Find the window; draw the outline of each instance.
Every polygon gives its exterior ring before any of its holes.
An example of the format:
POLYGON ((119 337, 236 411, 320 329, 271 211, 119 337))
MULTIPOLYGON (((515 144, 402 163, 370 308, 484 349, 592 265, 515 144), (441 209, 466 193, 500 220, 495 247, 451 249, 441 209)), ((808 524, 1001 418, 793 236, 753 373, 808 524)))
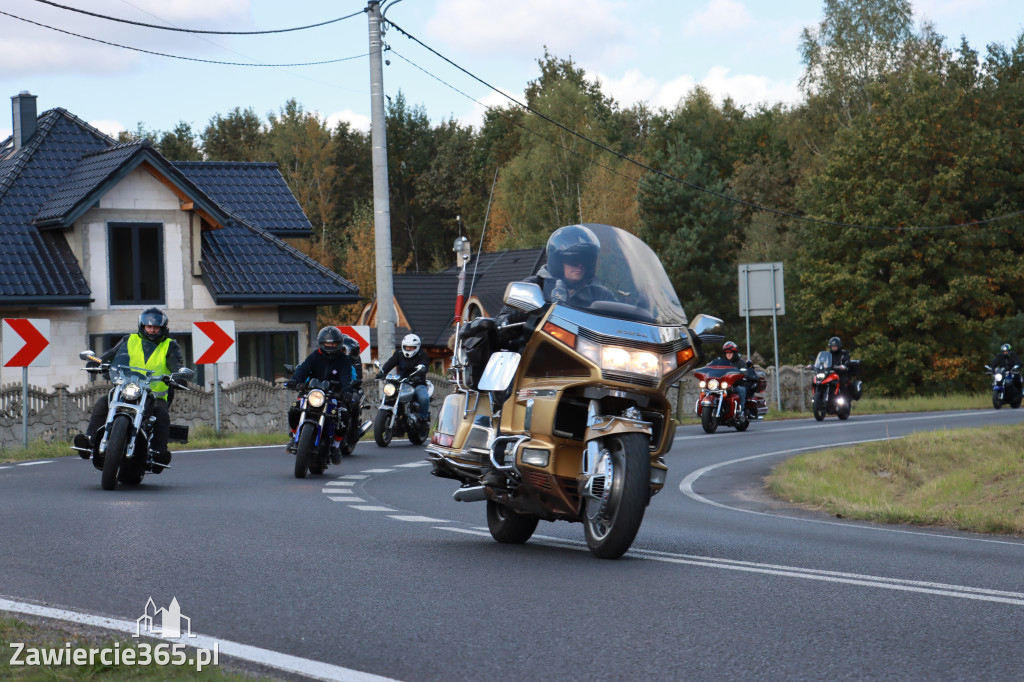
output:
POLYGON ((109 223, 108 228, 110 283, 110 304, 161 304, 165 303, 162 243, 162 223, 109 223))
POLYGON ((284 369, 283 364, 297 364, 297 354, 298 336, 297 332, 238 332, 237 336, 238 350, 238 377, 257 377, 272 382, 278 378, 290 378, 291 374, 284 369))

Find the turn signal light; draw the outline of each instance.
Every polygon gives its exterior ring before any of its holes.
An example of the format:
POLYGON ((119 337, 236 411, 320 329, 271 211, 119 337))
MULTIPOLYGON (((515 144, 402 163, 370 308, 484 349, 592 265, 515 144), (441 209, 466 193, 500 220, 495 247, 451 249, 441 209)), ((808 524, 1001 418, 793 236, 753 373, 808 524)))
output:
POLYGON ((676 355, 677 366, 681 366, 688 361, 694 357, 694 351, 691 347, 687 347, 677 352, 676 355))
POLYGON ((571 348, 575 348, 576 335, 548 321, 543 327, 542 330, 568 346, 571 348))

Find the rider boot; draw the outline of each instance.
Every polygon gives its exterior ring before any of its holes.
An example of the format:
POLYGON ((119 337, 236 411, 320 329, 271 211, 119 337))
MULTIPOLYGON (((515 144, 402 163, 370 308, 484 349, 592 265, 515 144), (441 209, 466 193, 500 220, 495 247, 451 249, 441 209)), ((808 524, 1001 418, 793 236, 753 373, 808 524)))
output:
POLYGON ((73 444, 81 458, 87 460, 92 456, 93 446, 91 438, 85 434, 79 433, 73 437, 73 444))
POLYGON ((168 467, 172 458, 172 453, 166 449, 154 451, 153 458, 154 464, 152 468, 152 473, 157 474, 161 473, 165 467, 168 467))
POLYGON ((332 464, 337 465, 341 464, 342 458, 342 454, 340 446, 338 442, 333 442, 330 448, 330 456, 332 464))

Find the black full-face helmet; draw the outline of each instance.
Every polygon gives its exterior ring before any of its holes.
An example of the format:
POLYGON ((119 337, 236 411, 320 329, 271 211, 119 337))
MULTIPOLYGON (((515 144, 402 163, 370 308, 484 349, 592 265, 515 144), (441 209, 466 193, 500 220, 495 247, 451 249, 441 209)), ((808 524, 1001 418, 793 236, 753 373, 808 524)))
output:
POLYGON ((360 354, 360 350, 358 342, 350 336, 342 333, 342 342, 343 350, 352 358, 358 358, 360 354))
POLYGON ((1001 347, 1000 349, 1002 354, 1007 356, 1012 349, 1012 347, 1009 343, 1004 343, 1001 347))
POLYGON ((318 334, 317 341, 319 351, 326 356, 332 357, 343 349, 342 343, 344 334, 334 326, 328 326, 321 329, 318 334))
POLYGON ((160 344, 168 334, 168 317, 158 308, 152 307, 145 310, 140 314, 138 326, 138 334, 142 337, 154 343, 160 344), (160 328, 159 334, 154 335, 148 334, 145 329, 146 326, 155 326, 160 328))
POLYGON ((828 341, 828 345, 830 350, 837 351, 842 349, 842 344, 841 339, 837 336, 832 336, 828 341))
POLYGON ((592 279, 595 274, 597 258, 600 252, 600 243, 595 234, 588 228, 582 225, 570 225, 558 229, 550 236, 546 246, 547 254, 547 268, 554 278, 563 278, 565 263, 581 263, 584 268, 584 279, 592 279))

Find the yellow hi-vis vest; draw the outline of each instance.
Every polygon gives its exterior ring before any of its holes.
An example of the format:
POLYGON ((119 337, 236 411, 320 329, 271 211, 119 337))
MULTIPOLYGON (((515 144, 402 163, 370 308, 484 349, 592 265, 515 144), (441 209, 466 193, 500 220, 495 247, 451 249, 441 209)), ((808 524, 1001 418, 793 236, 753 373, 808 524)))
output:
MULTIPOLYGON (((166 338, 156 347, 147 360, 144 356, 142 337, 137 333, 129 336, 127 347, 130 366, 142 368, 153 371, 157 374, 168 374, 172 372, 166 363, 171 339, 166 338)), ((154 381, 150 383, 151 393, 156 397, 167 400, 168 385, 161 381, 154 381)))

